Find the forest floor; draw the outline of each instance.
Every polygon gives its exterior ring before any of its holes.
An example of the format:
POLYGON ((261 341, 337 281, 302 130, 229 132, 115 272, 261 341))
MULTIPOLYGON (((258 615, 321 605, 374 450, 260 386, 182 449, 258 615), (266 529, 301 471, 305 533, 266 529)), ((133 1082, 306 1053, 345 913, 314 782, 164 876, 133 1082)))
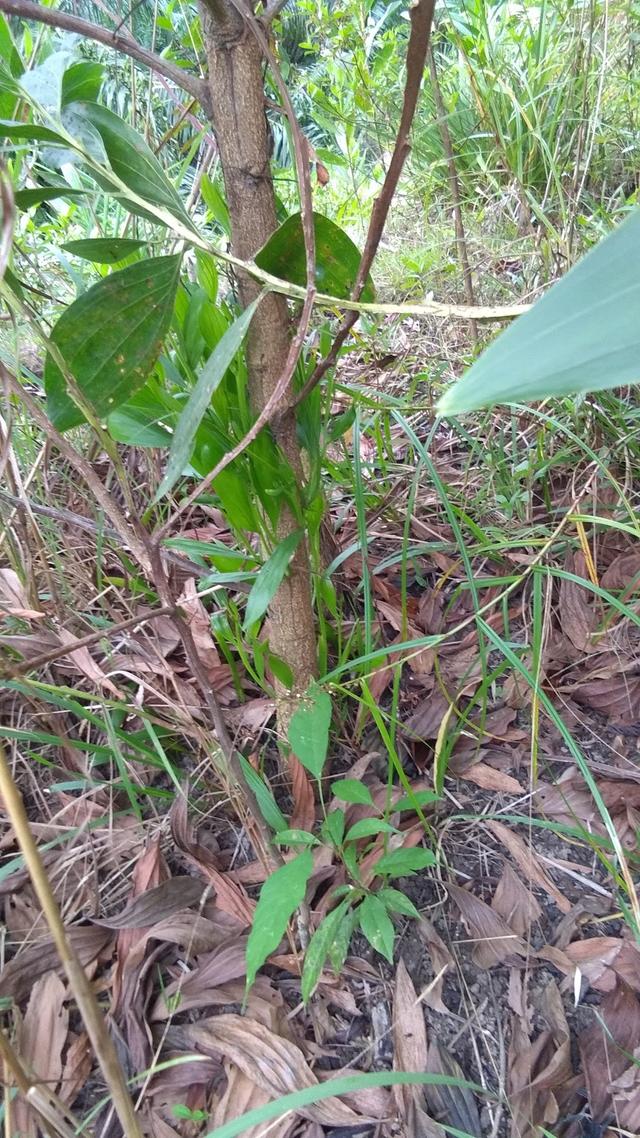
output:
MULTIPOLYGON (((262 969, 244 1008, 247 930, 266 868, 253 854, 250 820, 224 790, 212 762, 207 720, 169 620, 163 616, 82 647, 72 639, 145 614, 154 598, 112 544, 61 462, 44 459, 28 499, 50 513, 3 512, 35 588, 26 588, 12 569, 0 570, 7 647, 29 662, 50 650, 57 658, 5 682, 0 699, 12 766, 72 943, 86 967, 133 1085, 144 1128, 153 1138, 195 1138, 287 1092, 354 1071, 414 1070, 453 1076, 451 1086, 370 1088, 320 1102, 249 1130, 252 1138, 352 1138, 384 1134, 589 1138, 640 1133, 640 956, 636 925, 640 781, 637 487, 631 427, 621 435, 619 421, 638 412, 629 392, 583 403, 572 413, 548 408, 487 414, 470 425, 435 424, 432 410, 438 386, 463 368, 467 340, 463 329, 414 320, 362 339, 340 367, 335 411, 357 394, 361 418, 330 450, 329 506, 336 552, 343 640, 362 625, 368 587, 370 634, 390 651, 366 675, 368 697, 380 711, 386 739, 344 664, 336 688, 337 727, 330 775, 360 780, 377 800, 399 781, 388 740, 412 790, 440 789, 423 826, 414 814, 399 825, 408 846, 425 839, 437 856, 436 867, 401 882, 421 917, 398 916, 393 968, 357 934, 339 976, 327 966, 307 1007, 300 1000, 301 947, 296 929, 262 969), (441 646, 394 651, 394 645, 446 633, 441 646), (357 541, 363 510, 367 534, 366 575, 357 541)), ((78 1119, 106 1138, 120 1131, 9 824, 2 823, 0 881, 5 927, 0 993, 6 1028, 21 1059, 78 1119)), ((188 515, 171 566, 200 656, 238 745, 300 828, 313 827, 315 807, 306 785, 290 787, 278 764, 272 701, 237 654, 225 654, 212 630, 216 591, 199 597, 197 571, 211 571, 194 542, 235 542, 214 504, 188 515)), ((311 931, 326 914, 331 890, 346 879, 333 849, 317 848, 308 901, 311 931)), ((17 1098, 4 1104, 8 1134, 39 1133, 34 1110, 17 1098)), ((125 461, 142 498, 157 472, 147 452, 130 450, 125 461)), ((367 815, 367 806, 345 806, 348 825, 367 815)), ((94 453, 93 467, 108 481, 108 463, 94 453)))

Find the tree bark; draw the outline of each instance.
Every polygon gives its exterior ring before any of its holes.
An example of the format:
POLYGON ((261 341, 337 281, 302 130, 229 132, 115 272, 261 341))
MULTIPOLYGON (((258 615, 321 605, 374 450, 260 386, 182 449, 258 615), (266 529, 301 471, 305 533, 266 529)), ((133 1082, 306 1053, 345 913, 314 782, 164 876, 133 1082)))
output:
MULTIPOLYGON (((213 129, 217 140, 230 217, 233 254, 244 260, 251 260, 277 228, 276 205, 270 166, 268 126, 265 113, 262 52, 231 0, 200 0, 201 19, 208 60, 213 129)), ((317 673, 315 626, 307 545, 302 541, 290 565, 289 571, 269 609, 270 649, 291 667, 296 692, 303 692, 317 673)), ((289 314, 285 297, 270 293, 263 299, 252 320, 247 341, 249 395, 253 411, 258 415, 272 394, 283 371, 290 345, 289 314)), ((297 440, 295 414, 288 411, 274 428, 275 438, 300 483, 303 476, 300 447, 297 440)), ((244 308, 258 295, 262 286, 247 274, 238 271, 238 290, 244 308)), ((290 509, 283 507, 278 529, 280 540, 299 528, 290 509)), ((288 715, 279 715, 279 726, 285 729, 288 715)))

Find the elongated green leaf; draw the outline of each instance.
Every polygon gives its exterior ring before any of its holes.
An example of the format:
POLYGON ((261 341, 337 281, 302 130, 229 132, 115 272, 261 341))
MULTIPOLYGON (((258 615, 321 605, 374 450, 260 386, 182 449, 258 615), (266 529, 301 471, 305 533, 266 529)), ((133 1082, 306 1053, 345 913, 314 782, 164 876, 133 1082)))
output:
MULTIPOLYGON (((51 340, 57 347, 84 397, 100 417, 108 415, 142 387, 159 352, 170 323, 178 280, 181 258, 176 255, 146 260, 107 276, 79 297, 62 315, 53 329, 51 340)), ((48 355, 45 367, 45 385, 49 415, 57 429, 64 430, 84 422, 84 416, 69 395, 63 374, 52 357, 48 355)))
MULTIPOLYGON (((351 294, 360 263, 361 254, 351 239, 341 228, 328 218, 318 213, 314 213, 314 226, 316 250, 316 285, 319 291, 346 300, 351 294)), ((263 270, 292 283, 304 286, 306 282, 306 255, 301 216, 299 213, 288 218, 279 228, 255 257, 255 263, 263 270)), ((361 301, 370 302, 376 298, 372 280, 369 275, 361 296, 361 301)))
POLYGON ((361 930, 373 948, 387 959, 389 963, 393 963, 393 949, 395 937, 395 929, 383 902, 375 895, 368 895, 364 900, 358 910, 359 921, 361 930))
POLYGON ((442 396, 438 408, 440 415, 457 414, 498 403, 532 400, 615 387, 640 380, 640 212, 637 208, 630 217, 593 249, 532 308, 496 339, 464 376, 442 396))
POLYGON ((289 724, 288 737, 289 743, 294 753, 299 760, 318 780, 321 776, 323 767, 327 756, 332 708, 331 697, 319 687, 312 686, 293 715, 289 724))
POLYGON ((287 824, 285 817, 280 810, 270 789, 244 756, 240 755, 240 762, 245 780, 254 794, 261 812, 268 825, 277 833, 286 830, 287 824))
POLYGON ((155 497, 156 502, 171 490, 189 460, 198 428, 209 406, 212 397, 241 346, 261 297, 248 306, 227 330, 217 345, 201 372, 197 382, 181 415, 175 431, 166 471, 155 497))
POLYGON ((382 819, 374 818, 364 818, 355 823, 348 831, 346 837, 345 841, 354 841, 364 837, 372 836, 381 833, 396 833, 396 828, 389 823, 382 819))
POLYGON ((412 917, 416 919, 420 919, 420 913, 410 899, 403 892, 391 887, 386 887, 379 890, 377 895, 389 911, 396 912, 412 917))
POLYGON ((98 97, 103 80, 104 70, 100 63, 82 60, 73 64, 65 71, 62 80, 61 105, 64 106, 77 101, 95 101, 98 97))
POLYGON ((345 802, 367 805, 373 805, 373 800, 369 788, 357 779, 344 779, 333 783, 331 789, 334 796, 345 802))
POLYGON ((263 616, 281 584, 291 560, 300 543, 302 536, 302 530, 289 535, 281 541, 260 570, 253 585, 247 601, 243 626, 245 632, 253 624, 263 616))
POLYGON ((87 191, 64 186, 44 186, 28 189, 17 190, 14 195, 15 204, 19 208, 25 210, 39 205, 43 202, 62 197, 67 197, 71 198, 84 196, 87 191))
POLYGON ((68 144, 64 138, 53 130, 40 124, 17 122, 2 120, 0 124, 0 135, 11 141, 35 141, 46 142, 67 148, 68 144))
POLYGON ((390 851, 382 856, 375 865, 375 874, 393 877, 407 876, 436 864, 436 858, 432 851, 419 848, 399 849, 390 851))
POLYGON ((279 868, 264 882, 256 908, 246 948, 247 980, 247 990, 254 983, 258 970, 269 956, 277 947, 285 933, 290 918, 304 899, 307 883, 313 870, 313 858, 310 850, 306 850, 279 868))
POLYGON ((302 999, 306 1003, 312 994, 339 928, 352 905, 352 898, 348 897, 324 918, 311 938, 305 956, 301 984, 301 991, 302 999))
POLYGON ((144 246, 146 242, 128 238, 95 238, 70 241, 62 245, 63 249, 81 258, 96 264, 114 264, 123 260, 131 254, 144 246))
MULTIPOLYGON (((185 224, 190 225, 190 221, 179 195, 167 178, 161 165, 140 134, 107 108, 95 103, 82 102, 72 104, 70 108, 75 111, 98 132, 101 137, 111 168, 118 177, 126 186, 148 202, 164 208, 185 224)), ((150 216, 133 204, 128 207, 134 212, 150 216)))

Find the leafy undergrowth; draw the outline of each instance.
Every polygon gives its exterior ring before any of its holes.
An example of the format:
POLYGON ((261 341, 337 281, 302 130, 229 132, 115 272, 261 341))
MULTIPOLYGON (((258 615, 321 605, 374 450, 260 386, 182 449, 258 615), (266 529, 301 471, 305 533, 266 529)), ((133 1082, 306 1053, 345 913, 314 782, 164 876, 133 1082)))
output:
MULTIPOLYGON (((7 673, 0 700, 13 767, 67 930, 106 1013, 146 1131, 159 1138, 205 1134, 258 1107, 249 1132, 302 1136, 387 1133, 500 1135, 637 1133, 640 1129, 640 964, 636 889, 640 789, 637 722, 640 708, 637 490, 629 473, 637 459, 635 397, 625 392, 572 404, 487 415, 470 425, 433 421, 434 341, 441 347, 441 376, 458 367, 456 335, 408 322, 344 358, 336 388, 335 419, 354 401, 356 416, 332 441, 326 458, 332 549, 317 583, 322 676, 317 695, 292 722, 289 739, 302 763, 283 771, 273 727, 272 664, 245 614, 248 593, 259 609, 261 575, 247 550, 239 550, 214 503, 196 506, 164 553, 208 679, 222 704, 274 843, 266 854, 239 790, 225 771, 172 623, 97 516, 93 516, 62 463, 38 467, 27 510, 3 502, 17 550, 31 550, 23 571, 0 569, 7 673), (380 1074, 374 1085, 347 1084, 345 1094, 319 1099, 323 1082, 364 1072, 380 1074), (307 1087, 305 1103, 267 1124, 266 1104, 307 1087), (420 1072, 426 1085, 387 1086, 392 1072, 420 1072)), ((5 1030, 23 1061, 86 1129, 115 1134, 112 1108, 7 821, 0 874, 7 932, 1 986, 5 1030)), ((131 487, 156 487, 161 474, 149 452, 131 450, 127 458, 131 487)), ((32 1109, 18 1098, 4 1104, 10 1134, 37 1134, 32 1109)))

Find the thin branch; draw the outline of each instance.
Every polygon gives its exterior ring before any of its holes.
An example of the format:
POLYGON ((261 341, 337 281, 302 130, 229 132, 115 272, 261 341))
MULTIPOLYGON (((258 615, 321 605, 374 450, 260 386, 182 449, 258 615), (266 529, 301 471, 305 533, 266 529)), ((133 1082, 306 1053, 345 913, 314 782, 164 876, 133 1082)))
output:
POLYGON ((78 649, 88 647, 101 640, 135 627, 140 626, 160 616, 175 614, 175 606, 166 606, 142 615, 134 616, 108 628, 103 628, 64 644, 59 645, 46 652, 17 664, 14 668, 0 669, 0 674, 14 678, 52 662, 59 658, 69 655, 78 649))
POLYGON ((110 1093, 124 1133, 129 1138, 142 1138, 140 1120, 134 1109, 112 1038, 108 1031, 91 984, 67 936, 58 905, 52 892, 40 854, 30 828, 23 800, 12 776, 4 751, 0 747, 0 792, 18 844, 23 855, 37 897, 50 930, 54 943, 110 1093))
POLYGON ((193 97, 208 111, 209 105, 208 88, 206 82, 144 47, 129 35, 110 30, 74 15, 49 8, 32 0, 0 0, 0 11, 10 15, 70 31, 101 43, 130 57, 170 80, 193 97))
MULTIPOLYGON (((476 301, 463 219, 460 185, 453 146, 432 46, 430 46, 428 52, 428 63, 443 150, 447 164, 449 183, 453 209, 457 251, 463 278, 465 298, 469 305, 475 305, 476 301)), ((469 323, 469 330, 475 347, 478 343, 478 329, 476 321, 472 319, 469 323)))
MULTIPOLYGON (((374 203, 364 249, 351 299, 358 303, 380 243, 391 204, 407 157, 410 151, 410 133, 419 97, 430 36, 435 0, 419 0, 410 10, 411 29, 406 58, 406 78, 402 111, 394 148, 381 191, 374 203)), ((344 318, 337 332, 330 350, 318 364, 293 403, 294 408, 301 403, 336 362, 341 348, 358 318, 357 313, 351 310, 344 318)))

